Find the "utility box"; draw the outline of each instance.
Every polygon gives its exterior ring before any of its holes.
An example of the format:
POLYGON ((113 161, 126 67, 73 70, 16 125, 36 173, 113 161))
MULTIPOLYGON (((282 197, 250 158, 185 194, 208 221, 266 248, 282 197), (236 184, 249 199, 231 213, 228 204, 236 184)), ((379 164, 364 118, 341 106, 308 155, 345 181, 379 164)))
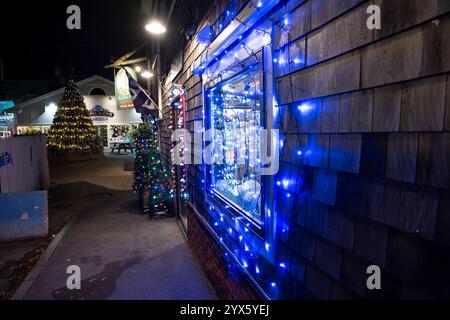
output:
POLYGON ((35 136, 22 136, 0 139, 0 242, 5 242, 43 237, 47 236, 49 227, 47 196, 47 191, 49 188, 49 170, 45 135, 37 135, 35 136))
POLYGON ((0 203, 1 207, 0 216, 0 242, 4 242, 17 241, 35 238, 39 238, 47 236, 49 228, 48 214, 47 195, 47 191, 39 191, 37 192, 16 193, 8 194, 0 194, 0 203))

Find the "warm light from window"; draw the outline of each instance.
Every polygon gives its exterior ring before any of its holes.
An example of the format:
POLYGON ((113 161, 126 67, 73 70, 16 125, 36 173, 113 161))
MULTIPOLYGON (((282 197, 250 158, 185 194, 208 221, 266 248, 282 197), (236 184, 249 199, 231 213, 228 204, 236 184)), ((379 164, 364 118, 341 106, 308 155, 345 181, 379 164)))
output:
POLYGON ((54 103, 52 103, 47 106, 46 105, 46 110, 45 110, 47 114, 53 117, 56 114, 58 106, 54 103))

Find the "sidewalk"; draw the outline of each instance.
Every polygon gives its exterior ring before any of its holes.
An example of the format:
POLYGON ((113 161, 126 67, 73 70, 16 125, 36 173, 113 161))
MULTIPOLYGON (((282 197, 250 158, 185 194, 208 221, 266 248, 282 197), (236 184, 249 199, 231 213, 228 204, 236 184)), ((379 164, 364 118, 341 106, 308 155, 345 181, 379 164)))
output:
POLYGON ((36 279, 23 297, 25 299, 155 299, 161 300, 178 299, 216 299, 215 295, 183 236, 175 219, 153 221, 138 213, 136 196, 130 191, 132 173, 123 170, 124 166, 130 169, 130 157, 110 157, 99 161, 66 165, 52 169, 52 179, 58 183, 65 182, 55 197, 80 197, 83 208, 36 279), (82 289, 69 291, 66 287, 67 277, 66 270, 71 264, 81 267, 82 289))

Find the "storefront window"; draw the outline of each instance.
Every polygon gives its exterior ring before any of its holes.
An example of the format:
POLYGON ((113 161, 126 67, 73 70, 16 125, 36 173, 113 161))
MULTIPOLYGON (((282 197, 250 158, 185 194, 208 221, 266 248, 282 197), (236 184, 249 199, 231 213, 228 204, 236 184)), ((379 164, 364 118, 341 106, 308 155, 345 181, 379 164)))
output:
POLYGON ((130 126, 128 125, 112 125, 110 128, 111 142, 123 141, 127 141, 129 140, 130 126))
POLYGON ((17 131, 18 135, 30 135, 43 134, 47 135, 49 131, 51 126, 49 125, 45 126, 21 126, 17 128, 17 131))
POLYGON ((213 133, 212 146, 214 163, 209 170, 211 190, 227 207, 245 216, 256 225, 261 225, 261 196, 262 192, 260 159, 261 160, 260 134, 263 100, 261 78, 259 65, 254 65, 247 71, 213 87, 208 92, 209 109, 211 122, 210 127, 213 133))

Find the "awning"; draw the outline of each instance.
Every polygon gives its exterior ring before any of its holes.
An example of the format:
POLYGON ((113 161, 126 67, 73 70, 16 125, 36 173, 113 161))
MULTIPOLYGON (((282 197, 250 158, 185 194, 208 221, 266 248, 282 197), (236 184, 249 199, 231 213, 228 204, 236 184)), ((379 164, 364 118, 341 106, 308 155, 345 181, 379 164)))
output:
POLYGON ((13 108, 15 105, 13 101, 0 101, 0 113, 4 112, 6 110, 13 108))

